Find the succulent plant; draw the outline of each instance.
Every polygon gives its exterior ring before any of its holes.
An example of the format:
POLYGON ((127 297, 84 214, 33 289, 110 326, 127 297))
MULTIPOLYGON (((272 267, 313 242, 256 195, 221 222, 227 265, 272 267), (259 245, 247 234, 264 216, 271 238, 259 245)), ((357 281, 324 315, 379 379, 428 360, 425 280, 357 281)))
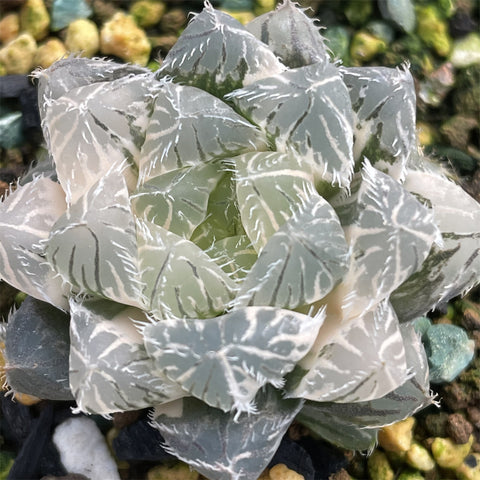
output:
MULTIPOLYGON (((255 479, 265 468, 294 418, 329 441, 348 448, 367 449, 374 445, 379 427, 403 419, 434 401, 429 390, 427 357, 411 320, 478 283, 480 268, 480 205, 419 154, 416 143, 414 86, 408 68, 347 68, 331 62, 317 26, 289 0, 245 26, 207 4, 192 20, 155 74, 138 67, 82 58, 67 58, 38 73, 42 126, 53 167, 19 186, 0 205, 0 272, 3 279, 36 299, 69 313, 69 386, 80 412, 103 414, 152 407, 152 425, 159 429, 171 452, 210 479, 255 479)), ((9 354, 7 326, 5 374, 14 390, 22 360, 9 354)))

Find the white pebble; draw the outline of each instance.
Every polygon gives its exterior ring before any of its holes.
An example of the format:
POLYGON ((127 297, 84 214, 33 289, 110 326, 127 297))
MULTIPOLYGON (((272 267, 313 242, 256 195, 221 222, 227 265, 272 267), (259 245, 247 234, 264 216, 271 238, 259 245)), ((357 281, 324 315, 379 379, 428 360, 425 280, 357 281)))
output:
POLYGON ((116 464, 110 453, 104 437, 93 420, 85 417, 75 417, 67 420, 61 424, 56 428, 53 436, 53 440, 59 452, 61 461, 68 472, 71 473, 81 474, 92 480, 120 480, 116 464))

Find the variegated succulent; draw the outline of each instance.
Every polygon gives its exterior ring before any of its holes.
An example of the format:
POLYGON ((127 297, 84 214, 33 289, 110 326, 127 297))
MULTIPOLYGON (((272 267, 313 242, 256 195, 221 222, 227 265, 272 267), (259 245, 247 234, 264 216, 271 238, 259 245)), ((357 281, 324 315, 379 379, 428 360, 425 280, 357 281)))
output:
MULTIPOLYGON (((480 205, 420 155, 416 145, 414 85, 407 68, 346 68, 332 61, 316 24, 288 0, 245 26, 208 4, 189 24, 156 73, 99 59, 69 58, 38 74, 42 125, 54 172, 34 176, 11 193, 0 206, 0 277, 31 296, 70 313, 69 388, 82 412, 104 414, 153 406, 152 424, 160 430, 171 452, 211 479, 255 479, 265 467, 294 418, 336 445, 365 450, 374 444, 378 428, 399 420, 432 403, 425 353, 411 320, 480 282, 480 205)), ((7 337, 7 375, 16 368, 8 353, 7 337)))

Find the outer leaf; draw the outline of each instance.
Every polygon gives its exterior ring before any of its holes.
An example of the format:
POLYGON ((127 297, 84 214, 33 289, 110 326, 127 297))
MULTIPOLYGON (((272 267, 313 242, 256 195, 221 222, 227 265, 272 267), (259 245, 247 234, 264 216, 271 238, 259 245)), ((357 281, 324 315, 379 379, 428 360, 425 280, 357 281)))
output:
POLYGON ((178 382, 193 395, 213 407, 229 412, 233 407, 239 411, 251 411, 255 409, 251 403, 260 388, 268 383, 278 387, 283 384, 283 376, 294 368, 295 364, 309 351, 324 319, 323 313, 310 317, 296 312, 268 307, 249 307, 238 309, 218 317, 201 320, 192 319, 180 320, 166 320, 146 327, 144 331, 145 343, 149 355, 154 359, 156 367, 162 370, 173 382, 178 382))
POLYGON ((349 185, 353 169, 353 114, 349 94, 335 65, 318 63, 287 71, 256 82, 244 88, 234 91, 225 98, 231 100, 240 112, 263 129, 278 151, 284 152, 293 151, 316 167, 316 174, 320 179, 344 187, 349 185))
POLYGON ((307 402, 296 419, 306 425, 316 433, 331 442, 342 447, 359 450, 371 448, 376 438, 377 428, 400 421, 433 403, 433 396, 429 393, 428 368, 427 358, 419 337, 411 324, 403 324, 400 329, 404 342, 408 369, 415 374, 402 385, 382 398, 369 401, 352 403, 314 402, 307 402))
MULTIPOLYGON (((151 94, 155 87, 151 75, 139 75, 106 82, 102 82, 75 88, 51 103, 46 112, 43 126, 50 139, 50 152, 54 159, 59 180, 67 195, 67 203, 74 203, 114 165, 129 163, 134 169, 145 137, 145 130, 148 120, 148 113, 147 103, 151 102, 151 94)), ((130 168, 125 168, 124 174, 132 186, 136 180, 130 168)))
POLYGON ((325 329, 321 329, 313 350, 301 363, 301 367, 307 371, 296 385, 293 377, 286 397, 299 397, 321 402, 331 401, 343 403, 366 401, 379 398, 394 390, 406 381, 408 376, 404 346, 397 318, 388 301, 384 301, 375 309, 352 321, 342 329, 337 328, 333 336, 330 331, 339 323, 331 316, 327 316, 325 329))
POLYGON ((180 400, 156 409, 153 425, 159 429, 169 447, 171 453, 211 480, 249 480, 258 478, 275 453, 288 427, 303 404, 303 400, 283 400, 273 388, 267 388, 265 392, 260 392, 256 399, 258 410, 256 414, 235 415, 231 413, 226 413, 208 406, 193 397, 180 400))
POLYGON ((62 280, 45 260, 40 242, 46 239, 53 225, 66 209, 65 196, 60 185, 45 177, 37 177, 36 179, 12 192, 0 205, 0 277, 13 286, 37 299, 45 301, 62 309, 68 309, 67 291, 68 287, 64 286, 62 280))
POLYGON ((434 220, 440 229, 444 246, 435 245, 419 271, 406 280, 392 295, 392 304, 403 322, 422 315, 437 305, 465 292, 480 282, 480 205, 459 186, 433 171, 409 170, 404 187, 432 207, 434 220))
POLYGON ((236 192, 243 226, 257 252, 261 251, 269 239, 298 209, 310 196, 316 194, 311 170, 300 157, 290 154, 284 154, 276 152, 260 152, 235 157, 236 175, 236 192))
POLYGON ((315 302, 327 295, 340 280, 347 270, 348 260, 348 247, 338 217, 328 202, 318 195, 313 195, 292 217, 271 236, 253 267, 242 283, 237 297, 233 302, 234 308, 241 305, 267 305, 290 309, 315 302))
POLYGON ((146 353, 141 336, 134 323, 147 323, 148 319, 145 313, 138 309, 106 301, 88 301, 80 304, 71 300, 71 316, 70 336, 71 340, 70 363, 70 385, 80 411, 91 413, 108 414, 114 412, 144 408, 156 403, 168 402, 182 397, 186 393, 178 385, 168 380, 160 371, 156 370, 152 360, 146 353))
POLYGON ((195 228, 206 219, 209 197, 224 173, 217 164, 210 163, 175 170, 151 179, 142 185, 131 197, 133 209, 137 215, 174 233, 185 238, 190 238, 195 228))
POLYGON ((6 326, 5 349, 5 366, 4 370, 8 385, 13 391, 37 396, 38 398, 56 400, 73 400, 68 380, 69 360, 69 318, 67 314, 49 304, 42 302, 31 297, 27 297, 22 303, 20 307, 8 320, 6 326))
POLYGON ((349 91, 354 113, 354 157, 357 162, 362 161, 365 156, 380 170, 387 173, 397 180, 403 180, 405 175, 405 168, 412 152, 416 151, 416 97, 413 78, 407 69, 379 67, 357 67, 340 69, 343 79, 349 91))
MULTIPOLYGON (((70 56, 69 58, 58 60, 47 69, 41 70, 34 72, 38 79, 38 101, 42 122, 45 118, 46 112, 53 101, 58 99, 75 88, 95 83, 103 82, 107 82, 134 74, 136 75, 149 72, 150 71, 137 65, 116 63, 108 60, 96 58, 92 59, 88 58, 70 56)), ((45 138, 48 140, 48 130, 44 129, 45 138)))
POLYGON ((319 27, 314 24, 314 20, 310 18, 294 3, 289 0, 285 0, 282 4, 278 5, 275 11, 266 13, 254 19, 246 25, 247 30, 264 43, 277 55, 284 64, 291 68, 295 68, 314 63, 325 63, 330 60, 322 37, 319 32, 319 27))
POLYGON ((137 306, 144 305, 141 296, 142 286, 140 282, 137 254, 135 223, 128 199, 128 192, 123 175, 117 170, 111 170, 106 174, 56 222, 52 229, 45 251, 48 260, 57 272, 77 290, 97 294, 119 302, 137 306))
POLYGON ((194 17, 166 57, 157 73, 157 77, 172 76, 177 82, 196 86, 221 98, 225 94, 235 89, 259 79, 281 72, 286 69, 267 46, 248 32, 242 24, 227 14, 214 9, 210 4, 206 4, 204 9, 194 17))
POLYGON ((139 255, 142 280, 145 285, 144 293, 149 310, 159 319, 172 317, 183 318, 208 318, 224 312, 226 304, 234 297, 235 284, 221 268, 202 250, 193 243, 174 234, 161 227, 148 222, 140 221, 137 225, 139 255))
POLYGON ((362 174, 362 178, 358 177, 352 187, 353 194, 347 198, 339 196, 331 201, 343 225, 347 241, 352 247, 349 271, 335 292, 342 305, 344 319, 354 318, 375 305, 385 298, 414 272, 418 270, 428 254, 432 244, 439 236, 430 211, 389 176, 376 170, 366 160, 362 174))
MULTIPOLYGON (((377 440, 377 435, 378 429, 372 428, 366 429, 351 423, 349 419, 330 411, 330 406, 343 405, 335 403, 320 403, 307 401, 302 409, 296 418, 296 420, 327 441, 341 448, 358 451, 366 450, 370 451, 375 447, 377 440)), ((348 406, 357 404, 347 404, 348 406)))
POLYGON ((140 159, 140 182, 142 183, 158 175, 187 166, 201 165, 214 159, 223 158, 250 151, 267 150, 266 139, 259 129, 247 121, 221 100, 206 92, 191 86, 183 86, 168 82, 161 82, 161 87, 156 95, 140 159))

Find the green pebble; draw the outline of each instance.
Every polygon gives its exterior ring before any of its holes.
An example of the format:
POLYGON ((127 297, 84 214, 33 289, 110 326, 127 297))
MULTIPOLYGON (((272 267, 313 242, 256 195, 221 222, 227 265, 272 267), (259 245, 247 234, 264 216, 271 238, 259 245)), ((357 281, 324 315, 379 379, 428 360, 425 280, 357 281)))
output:
POLYGON ((0 451, 0 480, 6 480, 11 469, 13 465, 15 458, 13 453, 5 451, 0 451))
POLYGON ((421 473, 417 471, 408 470, 403 472, 397 477, 397 480, 424 480, 425 478, 421 473))
POLYGON ((360 2, 357 0, 350 0, 350 1, 343 11, 348 20, 350 24, 357 27, 363 25, 369 18, 372 12, 372 5, 371 1, 367 0, 360 2))
POLYGON ((427 356, 430 369, 429 375, 431 383, 441 383, 453 381, 470 362, 473 358, 474 352, 474 341, 468 338, 467 333, 460 327, 454 325, 444 324, 437 324, 430 327, 422 337, 427 356))
POLYGON ((451 47, 451 40, 448 33, 448 26, 446 21, 442 19, 441 15, 437 8, 433 5, 417 8, 417 35, 424 41, 426 45, 433 48, 439 56, 446 57, 450 53, 451 47))
POLYGON ((423 336, 430 327, 432 325, 431 320, 427 317, 419 317, 414 320, 413 325, 416 332, 421 336, 423 336))
POLYGON ((349 59, 349 55, 350 35, 348 31, 345 27, 341 26, 332 26, 322 32, 323 37, 324 35, 326 46, 331 50, 333 59, 341 59, 344 63, 348 63, 349 59))
POLYGON ((473 65, 480 65, 480 34, 476 32, 473 32, 465 37, 454 42, 451 54, 449 59, 456 68, 466 68, 473 65))

